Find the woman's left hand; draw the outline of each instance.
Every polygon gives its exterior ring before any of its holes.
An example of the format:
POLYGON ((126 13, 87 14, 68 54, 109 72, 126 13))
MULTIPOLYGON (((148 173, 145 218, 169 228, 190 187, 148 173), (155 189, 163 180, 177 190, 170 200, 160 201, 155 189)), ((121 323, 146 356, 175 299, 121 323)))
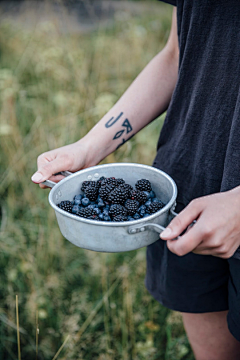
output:
POLYGON ((182 256, 190 252, 205 255, 212 255, 226 259, 231 257, 240 245, 240 186, 232 190, 198 198, 194 200, 181 212, 173 219, 164 232, 160 234, 161 239, 166 240, 169 250, 177 255, 182 256), (196 223, 186 233, 174 241, 195 219, 196 223))

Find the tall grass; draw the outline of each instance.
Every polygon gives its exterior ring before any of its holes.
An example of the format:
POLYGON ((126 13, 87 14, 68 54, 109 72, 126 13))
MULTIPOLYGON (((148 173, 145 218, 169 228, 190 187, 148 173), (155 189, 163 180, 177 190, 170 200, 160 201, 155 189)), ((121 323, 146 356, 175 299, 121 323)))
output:
MULTIPOLYGON (((21 359, 102 360, 193 359, 179 316, 158 304, 147 292, 144 286, 145 266, 145 249, 126 253, 112 254, 97 253, 77 248, 63 238, 59 231, 54 214, 48 203, 48 191, 41 190, 30 181, 31 174, 36 170, 36 158, 40 153, 75 141, 84 135, 110 108, 150 59, 163 47, 169 32, 171 14, 170 7, 160 5, 136 18, 125 12, 117 13, 111 27, 98 29, 88 34, 70 34, 66 31, 61 32, 55 21, 37 23, 33 29, 2 20, 0 27, 0 177, 0 207, 1 211, 0 236, 0 360, 16 359, 21 341, 21 359), (18 299, 19 326, 16 325, 16 294, 18 299)), ((164 118, 160 118, 104 161, 107 162, 135 162, 151 164, 155 153, 155 144, 164 118)))

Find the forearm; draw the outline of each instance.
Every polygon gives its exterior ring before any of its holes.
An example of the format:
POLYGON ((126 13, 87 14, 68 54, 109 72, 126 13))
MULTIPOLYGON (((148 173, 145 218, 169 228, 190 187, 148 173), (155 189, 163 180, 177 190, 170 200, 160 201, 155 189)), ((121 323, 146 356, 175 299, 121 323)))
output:
POLYGON ((98 163, 108 155, 115 150, 135 134, 167 109, 177 80, 178 68, 178 54, 172 53, 165 48, 165 49, 156 56, 145 68, 139 75, 115 105, 80 142, 85 145, 92 151, 89 151, 88 166, 93 165, 98 163))

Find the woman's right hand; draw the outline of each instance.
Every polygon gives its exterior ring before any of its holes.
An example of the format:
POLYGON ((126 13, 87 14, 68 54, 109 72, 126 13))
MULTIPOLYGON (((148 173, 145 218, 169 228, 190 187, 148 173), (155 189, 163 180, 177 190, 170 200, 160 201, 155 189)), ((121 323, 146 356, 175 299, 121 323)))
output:
POLYGON ((37 160, 37 164, 38 170, 33 175, 31 179, 34 183, 39 184, 41 188, 46 188, 46 186, 41 184, 43 182, 48 179, 53 181, 58 182, 64 178, 62 175, 53 175, 62 171, 69 171, 74 172, 97 164, 88 164, 87 155, 89 151, 88 147, 83 145, 80 140, 78 142, 62 147, 46 152, 40 155, 37 160))

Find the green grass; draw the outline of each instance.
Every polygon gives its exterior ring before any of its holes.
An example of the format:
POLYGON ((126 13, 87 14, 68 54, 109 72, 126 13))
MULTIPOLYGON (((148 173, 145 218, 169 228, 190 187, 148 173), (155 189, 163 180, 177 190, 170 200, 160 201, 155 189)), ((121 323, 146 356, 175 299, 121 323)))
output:
MULTIPOLYGON (((18 351, 16 321, 16 294, 18 299, 22 359, 123 360, 193 360, 192 354, 184 332, 181 320, 177 314, 164 308, 149 295, 144 286, 145 265, 145 249, 119 254, 96 253, 75 247, 61 236, 54 213, 48 203, 48 190, 44 191, 31 183, 30 178, 36 167, 36 158, 40 153, 78 140, 105 114, 146 64, 163 46, 168 36, 171 16, 170 7, 159 4, 159 10, 133 17, 126 13, 118 14, 112 27, 81 35, 61 34, 55 23, 48 22, 37 25, 33 31, 3 21, 0 26, 0 195, 1 222, 0 243, 0 359, 18 359, 18 351), (39 334, 35 336, 38 323, 39 334)), ((151 164, 155 154, 155 148, 163 118, 159 118, 103 162, 134 162, 151 164)))

